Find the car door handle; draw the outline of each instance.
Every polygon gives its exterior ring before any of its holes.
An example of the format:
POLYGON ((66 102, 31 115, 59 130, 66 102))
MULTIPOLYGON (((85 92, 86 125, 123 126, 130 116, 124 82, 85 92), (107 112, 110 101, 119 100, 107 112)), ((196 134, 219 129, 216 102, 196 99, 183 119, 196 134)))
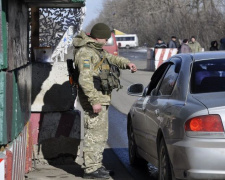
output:
POLYGON ((156 116, 159 116, 159 109, 156 109, 155 112, 156 116))

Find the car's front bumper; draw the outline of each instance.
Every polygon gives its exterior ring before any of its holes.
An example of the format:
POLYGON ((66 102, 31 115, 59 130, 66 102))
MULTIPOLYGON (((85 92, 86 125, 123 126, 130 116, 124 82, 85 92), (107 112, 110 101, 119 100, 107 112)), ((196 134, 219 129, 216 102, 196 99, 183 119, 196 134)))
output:
POLYGON ((168 151, 170 158, 174 171, 175 177, 179 179, 198 179, 202 180, 207 179, 225 179, 225 139, 210 139, 188 138, 188 137, 183 140, 179 141, 175 140, 166 140, 167 144, 168 151))

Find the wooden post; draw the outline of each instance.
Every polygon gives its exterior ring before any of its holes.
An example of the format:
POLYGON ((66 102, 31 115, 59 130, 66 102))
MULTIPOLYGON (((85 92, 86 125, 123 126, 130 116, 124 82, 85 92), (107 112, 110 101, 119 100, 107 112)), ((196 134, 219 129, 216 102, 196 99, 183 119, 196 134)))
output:
POLYGON ((34 47, 39 47, 39 8, 33 7, 31 9, 31 61, 35 61, 34 52, 34 47))

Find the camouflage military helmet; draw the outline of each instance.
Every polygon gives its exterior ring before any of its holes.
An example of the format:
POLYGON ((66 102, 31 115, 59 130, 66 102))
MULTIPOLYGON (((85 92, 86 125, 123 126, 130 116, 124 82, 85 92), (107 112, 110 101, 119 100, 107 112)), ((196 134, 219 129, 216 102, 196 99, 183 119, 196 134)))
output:
POLYGON ((91 30, 90 36, 94 38, 103 39, 109 39, 111 37, 111 33, 110 29, 106 24, 102 23, 99 23, 95 24, 91 30))

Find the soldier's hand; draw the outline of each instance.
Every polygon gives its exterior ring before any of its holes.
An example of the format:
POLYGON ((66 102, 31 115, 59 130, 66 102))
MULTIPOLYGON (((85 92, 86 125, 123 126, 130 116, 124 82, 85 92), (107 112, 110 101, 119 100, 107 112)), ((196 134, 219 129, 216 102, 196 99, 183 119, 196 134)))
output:
POLYGON ((135 64, 131 63, 127 64, 127 65, 130 69, 132 73, 136 72, 137 70, 137 68, 135 64))
POLYGON ((94 113, 98 113, 101 112, 102 108, 101 104, 96 104, 92 106, 93 110, 94 113))

